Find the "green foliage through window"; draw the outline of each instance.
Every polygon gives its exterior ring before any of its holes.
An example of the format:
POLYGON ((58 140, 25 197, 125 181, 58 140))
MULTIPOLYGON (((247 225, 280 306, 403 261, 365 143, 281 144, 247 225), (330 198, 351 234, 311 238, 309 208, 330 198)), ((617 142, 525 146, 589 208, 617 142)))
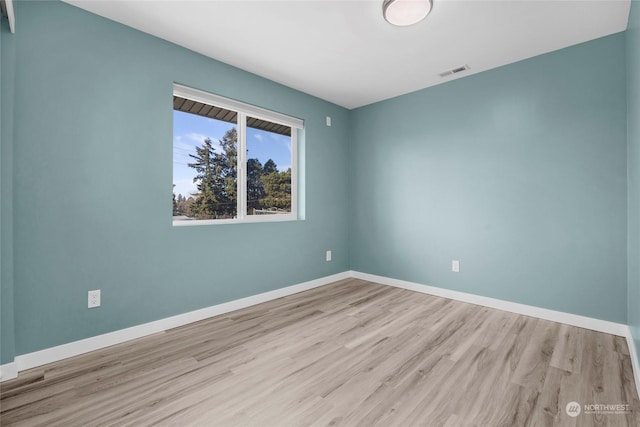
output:
POLYGON ((205 104, 186 104, 187 100, 174 97, 174 168, 173 215, 174 221, 192 221, 254 218, 259 215, 271 215, 264 220, 275 219, 275 215, 290 214, 294 212, 294 193, 295 137, 294 128, 251 117, 245 114, 205 104), (194 113, 189 110, 209 111, 208 115, 194 113), (210 108, 203 110, 202 105, 210 108))

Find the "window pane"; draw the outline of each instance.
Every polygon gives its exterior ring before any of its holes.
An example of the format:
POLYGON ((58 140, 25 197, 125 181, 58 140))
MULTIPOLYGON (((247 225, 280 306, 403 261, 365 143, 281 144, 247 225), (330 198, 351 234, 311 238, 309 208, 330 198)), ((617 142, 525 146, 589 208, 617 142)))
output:
MULTIPOLYGON (((237 113, 222 109, 222 114, 218 113, 215 117, 221 117, 222 120, 182 111, 174 110, 173 178, 174 191, 173 212, 173 220, 203 220, 237 218, 237 113)), ((213 115, 217 107, 206 106, 213 115)))
POLYGON ((258 119, 247 117, 247 215, 273 215, 290 213, 292 201, 291 194, 292 161, 291 128, 286 126, 258 119))

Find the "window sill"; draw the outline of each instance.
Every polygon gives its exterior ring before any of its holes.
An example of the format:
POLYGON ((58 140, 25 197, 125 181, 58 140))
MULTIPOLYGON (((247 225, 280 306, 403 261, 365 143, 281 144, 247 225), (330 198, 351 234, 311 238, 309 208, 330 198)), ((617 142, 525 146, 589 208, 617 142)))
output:
POLYGON ((205 220, 187 220, 173 221, 172 224, 175 227, 191 226, 210 225, 238 224, 253 223, 269 223, 278 222, 297 221, 300 219, 294 214, 279 214, 277 215, 254 215, 240 219, 235 218, 231 219, 205 220))

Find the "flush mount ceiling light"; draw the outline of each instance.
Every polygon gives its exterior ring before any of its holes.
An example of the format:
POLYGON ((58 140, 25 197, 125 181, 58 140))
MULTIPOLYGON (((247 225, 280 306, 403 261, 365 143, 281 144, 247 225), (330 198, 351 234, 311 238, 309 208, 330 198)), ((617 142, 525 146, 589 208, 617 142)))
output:
POLYGON ((408 26, 417 23, 426 17, 432 9, 432 4, 431 0, 384 0, 383 5, 383 15, 386 21, 397 26, 408 26))

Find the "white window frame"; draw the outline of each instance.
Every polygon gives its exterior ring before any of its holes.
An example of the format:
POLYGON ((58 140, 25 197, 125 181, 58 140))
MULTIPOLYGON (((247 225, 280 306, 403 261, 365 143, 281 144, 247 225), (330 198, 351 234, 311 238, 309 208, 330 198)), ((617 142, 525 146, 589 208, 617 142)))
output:
POLYGON ((173 95, 237 112, 238 153, 237 160, 237 189, 238 193, 237 208, 237 217, 229 219, 198 220, 184 221, 173 221, 173 226, 189 226, 246 223, 293 221, 298 220, 298 133, 304 128, 304 120, 293 117, 196 89, 174 83, 173 88, 173 95), (291 212, 285 214, 263 215, 247 215, 247 188, 246 121, 247 117, 252 117, 291 127, 291 212))

